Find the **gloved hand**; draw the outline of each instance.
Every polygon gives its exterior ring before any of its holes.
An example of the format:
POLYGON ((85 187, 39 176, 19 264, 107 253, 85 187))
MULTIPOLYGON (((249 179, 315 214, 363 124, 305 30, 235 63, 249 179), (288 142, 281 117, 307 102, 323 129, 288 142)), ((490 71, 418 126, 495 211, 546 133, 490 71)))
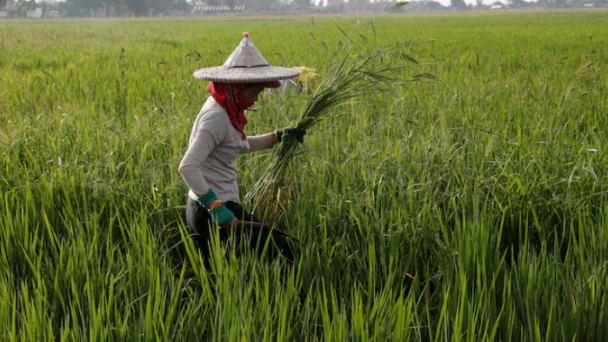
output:
POLYGON ((213 221, 217 223, 221 227, 230 226, 233 222, 234 224, 236 219, 233 212, 226 208, 222 201, 218 199, 215 193, 211 187, 205 195, 198 197, 198 200, 201 205, 209 210, 212 216, 213 221))
POLYGON ((275 131, 275 133, 277 137, 277 142, 281 142, 285 136, 294 136, 297 140, 298 142, 303 143, 304 141, 304 135, 306 134, 306 130, 302 129, 293 128, 289 126, 282 129, 275 131))

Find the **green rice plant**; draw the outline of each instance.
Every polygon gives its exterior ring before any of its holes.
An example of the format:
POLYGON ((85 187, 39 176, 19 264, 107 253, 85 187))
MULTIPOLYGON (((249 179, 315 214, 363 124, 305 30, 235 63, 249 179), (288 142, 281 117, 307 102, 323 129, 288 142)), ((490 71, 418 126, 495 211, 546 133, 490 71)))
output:
MULTIPOLYGON (((314 90, 310 99, 302 110, 299 118, 293 129, 307 131, 326 116, 336 112, 343 106, 351 106, 364 95, 374 92, 389 91, 394 90, 395 86, 414 81, 410 79, 403 79, 403 73, 418 62, 406 52, 412 45, 420 44, 420 42, 408 41, 385 47, 377 48, 370 53, 356 52, 357 43, 360 38, 367 39, 358 32, 358 23, 349 35, 342 31, 346 39, 339 52, 329 66, 318 87, 314 90)), ((279 147, 273 160, 257 183, 246 196, 246 200, 255 200, 257 208, 260 204, 265 208, 277 199, 279 189, 284 185, 284 178, 289 169, 294 156, 299 149, 299 143, 293 135, 286 135, 279 147)), ((429 73, 424 77, 433 78, 429 73)))

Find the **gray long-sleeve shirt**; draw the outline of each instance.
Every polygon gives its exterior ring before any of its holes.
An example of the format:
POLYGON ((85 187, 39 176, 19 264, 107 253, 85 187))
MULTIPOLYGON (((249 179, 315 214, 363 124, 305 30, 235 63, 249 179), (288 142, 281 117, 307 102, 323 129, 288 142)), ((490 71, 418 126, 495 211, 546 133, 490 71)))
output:
POLYGON ((213 188, 219 199, 223 201, 232 201, 239 202, 239 193, 237 181, 237 174, 236 159, 239 154, 251 152, 273 147, 276 142, 276 137, 274 133, 255 136, 247 136, 246 140, 242 140, 242 135, 231 123, 226 110, 217 103, 213 98, 209 97, 195 120, 189 142, 189 146, 179 166, 179 171, 190 190, 189 196, 195 200, 200 196, 206 194, 209 188, 213 188))

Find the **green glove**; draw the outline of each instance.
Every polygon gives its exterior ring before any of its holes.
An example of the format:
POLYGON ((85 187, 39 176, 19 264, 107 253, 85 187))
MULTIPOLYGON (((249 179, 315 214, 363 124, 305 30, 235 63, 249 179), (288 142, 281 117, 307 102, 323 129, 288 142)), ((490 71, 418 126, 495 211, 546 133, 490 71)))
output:
POLYGON ((217 223, 221 227, 228 225, 234 221, 235 219, 234 213, 227 209, 221 200, 218 199, 215 193, 211 187, 205 195, 198 197, 198 200, 201 205, 210 211, 213 221, 217 223))

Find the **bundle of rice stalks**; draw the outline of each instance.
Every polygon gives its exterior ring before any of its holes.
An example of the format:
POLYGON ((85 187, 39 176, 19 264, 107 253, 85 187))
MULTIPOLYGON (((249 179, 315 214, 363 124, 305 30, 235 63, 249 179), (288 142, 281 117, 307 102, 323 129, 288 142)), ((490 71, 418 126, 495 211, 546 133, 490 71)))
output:
MULTIPOLYGON (((323 118, 338 111, 341 105, 352 104, 352 100, 375 91, 384 91, 399 84, 419 81, 420 77, 407 80, 403 78, 404 71, 419 63, 408 53, 412 46, 427 42, 408 41, 387 47, 376 48, 372 53, 354 53, 359 37, 366 41, 364 36, 358 33, 356 27, 349 35, 345 34, 346 40, 337 56, 333 61, 305 107, 303 109, 295 129, 308 131, 323 118)), ((273 160, 263 175, 246 196, 245 200, 254 202, 254 211, 264 217, 273 216, 280 216, 281 209, 278 205, 281 194, 280 189, 284 185, 285 177, 296 154, 301 147, 295 136, 286 135, 276 152, 273 160), (269 203, 275 203, 275 207, 270 207, 269 203)), ((435 78, 431 75, 425 78, 435 78)))

